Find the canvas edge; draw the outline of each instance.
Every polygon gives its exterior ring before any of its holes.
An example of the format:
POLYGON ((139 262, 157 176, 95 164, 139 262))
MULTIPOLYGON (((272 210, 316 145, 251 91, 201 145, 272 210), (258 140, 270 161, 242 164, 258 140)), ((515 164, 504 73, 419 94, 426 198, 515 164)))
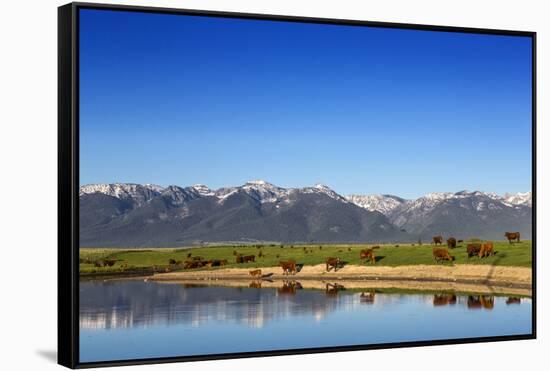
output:
POLYGON ((57 341, 58 345, 57 356, 58 364, 71 368, 77 367, 78 361, 78 303, 77 299, 78 289, 78 278, 76 270, 78 266, 78 249, 75 231, 77 227, 77 219, 75 215, 75 182, 78 178, 75 170, 77 166, 75 154, 77 141, 75 108, 77 98, 75 93, 76 63, 75 43, 76 27, 75 15, 76 7, 71 3, 58 8, 58 232, 57 247, 58 251, 57 284, 57 296, 58 300, 57 317, 58 324, 57 341))

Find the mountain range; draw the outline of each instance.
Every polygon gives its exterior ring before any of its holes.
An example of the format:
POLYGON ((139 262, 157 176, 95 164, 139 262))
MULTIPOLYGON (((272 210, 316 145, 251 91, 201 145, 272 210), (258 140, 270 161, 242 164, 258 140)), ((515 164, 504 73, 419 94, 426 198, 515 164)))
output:
POLYGON ((80 246, 85 247, 152 247, 190 245, 220 242, 244 243, 257 242, 281 242, 286 243, 385 242, 428 241, 434 234, 451 235, 462 238, 504 239, 504 231, 520 231, 523 238, 529 239, 531 235, 532 201, 531 192, 503 195, 474 191, 431 193, 414 200, 409 200, 393 195, 341 195, 324 185, 300 188, 282 188, 261 180, 255 180, 236 187, 226 187, 215 190, 201 184, 185 187, 122 183, 85 185, 80 187, 80 246))

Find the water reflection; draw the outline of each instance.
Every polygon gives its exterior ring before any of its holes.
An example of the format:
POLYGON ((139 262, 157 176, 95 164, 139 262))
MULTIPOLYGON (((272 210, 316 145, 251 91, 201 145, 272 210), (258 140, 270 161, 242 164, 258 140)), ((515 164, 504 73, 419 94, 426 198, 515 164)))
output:
POLYGON ((137 281, 80 282, 80 356, 82 361, 143 358, 318 347, 488 336, 526 334, 531 331, 531 299, 485 295, 464 296, 446 292, 434 294, 388 292, 380 288, 358 288, 355 283, 310 282, 291 280, 273 282, 262 280, 227 283, 238 287, 211 286, 200 282, 186 283, 165 283, 137 281), (434 321, 447 325, 433 326, 434 321))
POLYGON ((360 302, 364 304, 374 304, 376 292, 373 290, 374 291, 362 292, 360 295, 360 302))
POLYGON ((521 303, 521 299, 517 297, 508 297, 508 299, 506 301, 506 305, 516 304, 520 304, 521 303))
POLYGON ((292 281, 284 280, 281 287, 277 289, 277 293, 280 295, 295 295, 297 290, 301 290, 303 288, 300 282, 294 281, 292 281))
POLYGON ((494 296, 482 295, 477 295, 475 296, 468 296, 467 305, 468 309, 479 309, 483 308, 485 309, 492 310, 494 307, 494 300, 495 302, 494 296))
MULTIPOLYGON (((410 302, 429 303, 432 307, 459 306, 469 310, 479 309, 494 310, 496 298, 490 295, 480 295, 458 296, 453 293, 446 293, 415 295, 407 294, 388 294, 373 289, 361 291, 349 290, 342 284, 327 282, 324 290, 304 290, 300 282, 293 280, 284 280, 276 287, 262 288, 263 280, 254 280, 244 287, 220 287, 197 283, 173 284, 161 284, 154 282, 131 281, 121 282, 82 282, 80 289, 80 327, 86 329, 104 329, 182 323, 198 326, 211 322, 236 323, 254 327, 262 327, 267 323, 286 317, 311 316, 317 321, 321 321, 330 313, 337 311, 352 311, 364 305, 392 308, 406 307, 410 302)), ((499 299, 507 305, 521 303, 521 298, 509 297, 499 299)))
POLYGON ((433 298, 433 306, 439 306, 452 305, 456 304, 457 300, 457 299, 456 295, 452 294, 435 294, 433 298))
POLYGON ((339 292, 345 290, 344 286, 337 283, 326 283, 325 289, 325 293, 327 297, 331 298, 335 298, 337 297, 339 292))

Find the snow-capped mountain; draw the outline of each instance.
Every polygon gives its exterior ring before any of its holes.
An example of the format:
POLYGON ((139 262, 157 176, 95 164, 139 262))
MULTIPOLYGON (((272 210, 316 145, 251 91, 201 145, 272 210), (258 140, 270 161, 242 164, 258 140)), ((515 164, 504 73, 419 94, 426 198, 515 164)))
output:
POLYGON ((187 187, 128 184, 124 183, 85 185, 80 190, 82 244, 89 246, 172 246, 199 241, 262 241, 307 242, 410 241, 419 238, 427 240, 434 234, 453 235, 464 238, 472 237, 502 239, 503 231, 520 231, 527 240, 531 236, 532 201, 531 192, 501 195, 479 191, 435 192, 413 200, 408 200, 392 195, 352 195, 344 197, 325 185, 297 188, 280 187, 262 180, 254 180, 237 187, 226 187, 213 190, 202 183, 187 187))
POLYGON ((387 216, 391 214, 394 209, 406 202, 406 200, 402 198, 392 195, 386 195, 374 194, 372 195, 350 195, 346 196, 347 200, 359 206, 371 211, 378 211, 387 216))
POLYGON ((80 187, 79 196, 87 194, 99 193, 127 201, 131 201, 139 206, 142 205, 163 192, 164 188, 158 185, 148 184, 140 185, 142 184, 124 183, 115 183, 113 184, 89 184, 80 187))
POLYGON ((80 199, 81 233, 81 246, 173 246, 196 243, 202 241, 245 241, 320 242, 359 242, 371 238, 377 241, 389 241, 404 238, 404 233, 396 229, 383 214, 358 207, 327 186, 318 184, 312 187, 296 188, 283 188, 261 180, 255 180, 236 187, 228 187, 212 190, 203 184, 188 187, 170 186, 152 189, 125 184, 82 186, 80 199), (131 197, 135 197, 139 200, 134 202, 131 197), (151 192, 144 197, 143 192, 151 192))
POLYGON ((521 192, 514 194, 508 194, 508 193, 504 195, 504 198, 506 202, 512 205, 519 205, 532 206, 532 192, 530 191, 528 192, 521 193, 521 192))

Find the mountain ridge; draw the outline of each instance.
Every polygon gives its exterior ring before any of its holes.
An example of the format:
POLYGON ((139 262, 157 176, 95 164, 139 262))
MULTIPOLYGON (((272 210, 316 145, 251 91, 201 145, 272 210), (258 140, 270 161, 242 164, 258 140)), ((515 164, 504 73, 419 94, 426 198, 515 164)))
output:
POLYGON ((252 180, 240 186, 224 187, 214 190, 202 184, 185 187, 171 185, 166 187, 150 184, 121 183, 84 185, 80 188, 81 218, 81 246, 168 246, 227 241, 329 242, 400 241, 422 239, 426 240, 435 234, 451 234, 502 239, 503 229, 520 230, 525 237, 530 237, 532 192, 500 195, 480 191, 436 192, 411 200, 392 195, 354 195, 342 196, 326 185, 317 184, 311 187, 283 188, 261 180, 252 180))

